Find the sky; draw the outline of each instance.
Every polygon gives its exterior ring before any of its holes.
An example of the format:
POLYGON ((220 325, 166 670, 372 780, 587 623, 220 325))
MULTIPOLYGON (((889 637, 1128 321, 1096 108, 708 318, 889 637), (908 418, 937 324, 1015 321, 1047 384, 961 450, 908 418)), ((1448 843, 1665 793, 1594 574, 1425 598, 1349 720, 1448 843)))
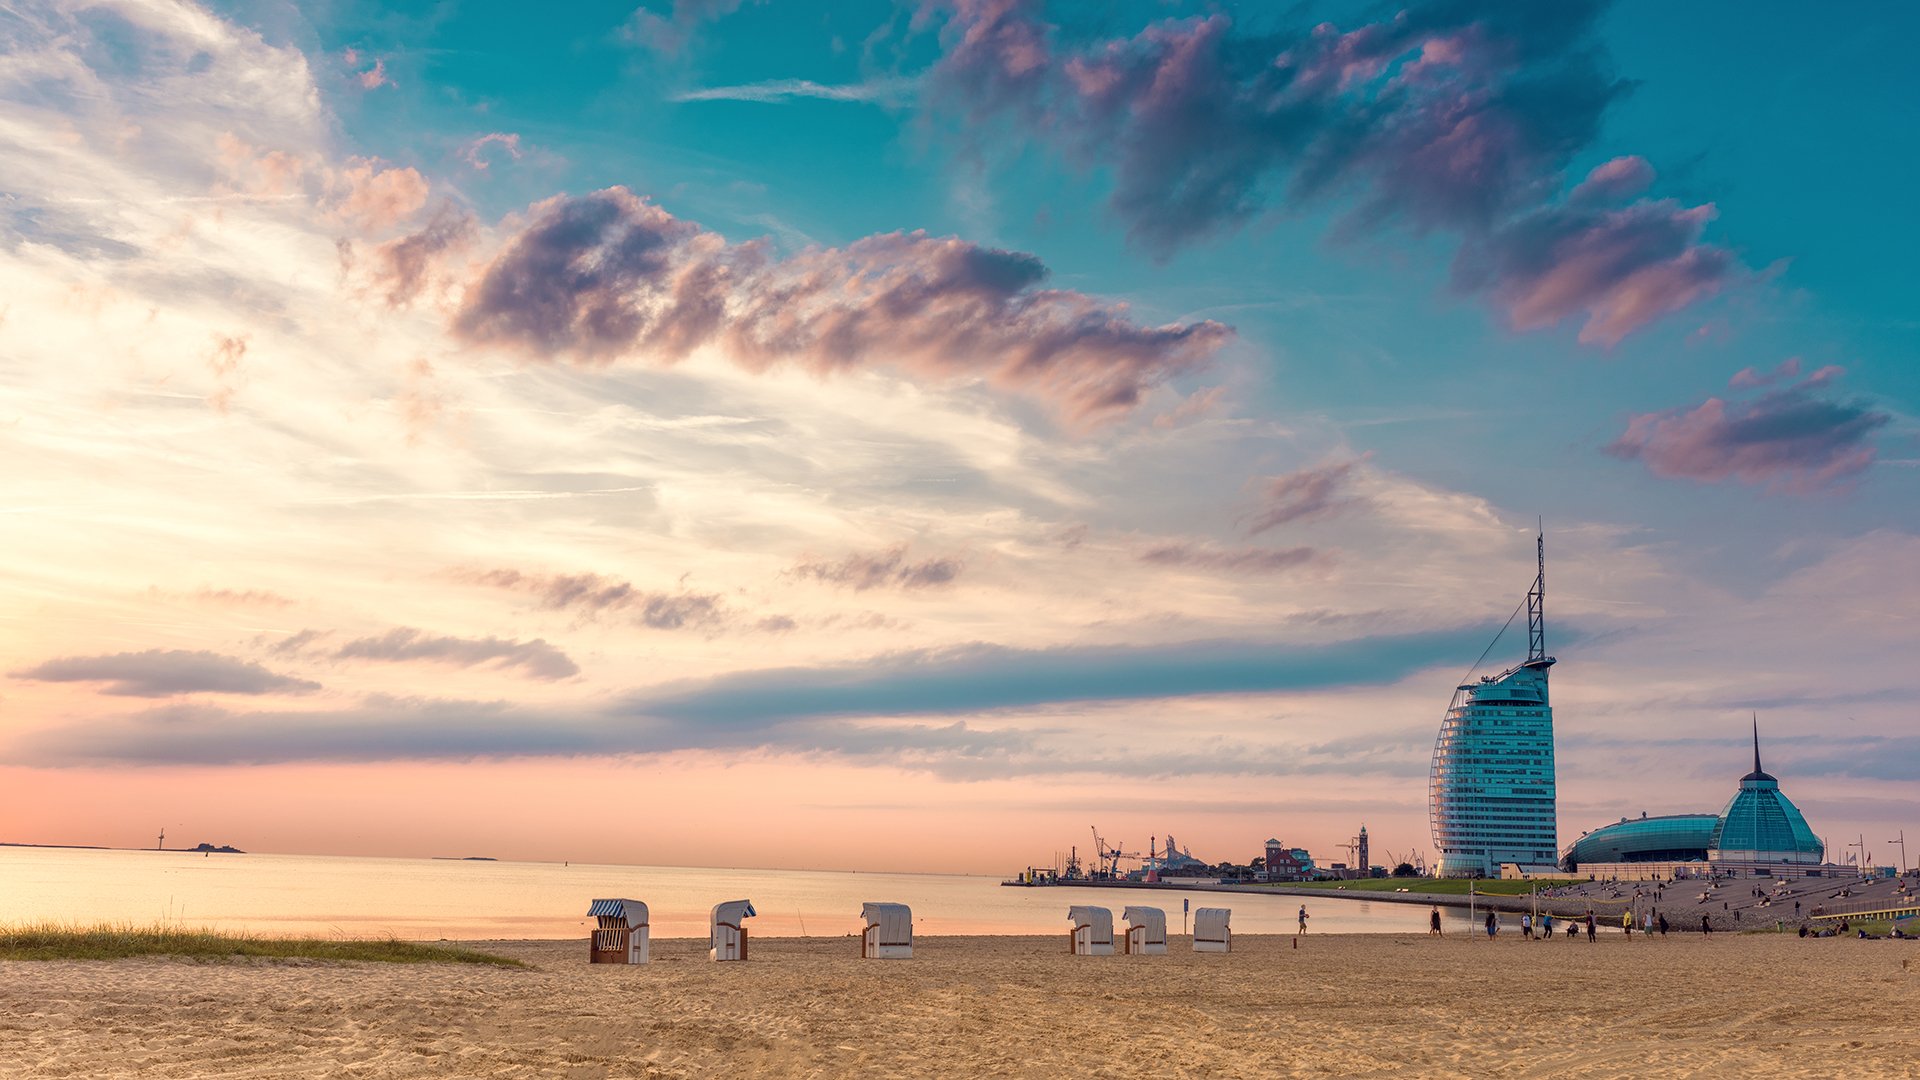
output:
POLYGON ((1173 835, 1202 859, 1247 862, 1272 835, 1333 863, 1363 823, 1377 861, 1433 855, 1425 807, 1433 738, 1457 682, 1524 658, 1524 626, 1497 636, 1532 582, 1535 528, 1545 528, 1562 844, 1627 814, 1718 811, 1749 767, 1755 713, 1767 766, 1828 842, 1899 860, 1887 839, 1920 821, 1920 362, 1912 175, 1920 154, 1909 4, 1865 4, 1834 20, 1789 3, 1045 4, 1020 0, 699 0, 523 5, 8 0, 0 3, 0 739, 0 841, 117 845, 203 841, 281 852, 1008 873, 1104 838, 1134 852, 1173 835))

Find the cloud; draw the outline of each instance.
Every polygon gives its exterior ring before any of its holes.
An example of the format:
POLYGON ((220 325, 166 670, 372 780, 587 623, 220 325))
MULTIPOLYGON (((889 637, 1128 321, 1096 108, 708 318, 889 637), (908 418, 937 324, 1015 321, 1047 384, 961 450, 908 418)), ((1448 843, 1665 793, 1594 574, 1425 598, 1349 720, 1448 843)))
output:
POLYGON ((350 159, 346 167, 332 171, 329 182, 335 196, 335 214, 371 232, 384 231, 411 216, 426 204, 429 194, 429 183, 412 167, 385 167, 376 159, 354 157, 350 159))
POLYGON ((944 557, 912 562, 907 561, 908 544, 899 544, 880 551, 850 554, 838 560, 812 558, 804 559, 787 570, 790 575, 862 591, 882 587, 910 590, 951 584, 962 572, 964 565, 959 559, 944 557))
POLYGON ((1388 20, 1344 31, 1330 24, 1270 33, 1244 29, 1228 14, 1158 21, 1131 37, 1077 41, 1040 19, 1038 4, 1011 0, 953 0, 928 7, 946 11, 942 56, 930 75, 929 108, 962 114, 974 138, 998 115, 1112 180, 1108 205, 1134 242, 1160 259, 1207 238, 1238 229, 1265 212, 1336 200, 1350 206, 1336 232, 1349 238, 1397 223, 1419 233, 1446 231, 1463 240, 1456 283, 1489 293, 1517 329, 1534 329, 1585 313, 1582 340, 1605 344, 1716 291, 1737 271, 1733 255, 1699 240, 1713 209, 1647 201, 1604 212, 1593 207, 1639 195, 1652 182, 1652 169, 1636 155, 1609 160, 1555 206, 1570 161, 1595 141, 1606 109, 1630 89, 1609 70, 1596 30, 1606 0, 1476 6, 1441 0, 1412 4, 1388 20))
POLYGON ((415 214, 429 200, 430 183, 413 167, 393 166, 372 157, 350 157, 344 166, 334 166, 315 154, 262 148, 226 131, 215 139, 215 163, 222 178, 215 191, 239 192, 265 199, 305 197, 324 209, 324 219, 372 233, 383 233, 415 214))
POLYGON ((701 24, 716 21, 737 11, 747 0, 672 0, 669 13, 663 16, 643 6, 635 10, 623 28, 623 34, 628 40, 647 48, 664 57, 676 56, 686 47, 701 24))
POLYGON ((449 200, 441 203, 425 227, 418 231, 395 239, 376 248, 376 264, 373 274, 377 287, 383 288, 388 306, 401 307, 409 303, 423 291, 435 266, 443 255, 464 248, 473 238, 475 229, 471 214, 449 200))
POLYGON ((1102 302, 1078 292, 1040 287, 1048 271, 1032 256, 914 232, 874 235, 840 248, 810 248, 783 260, 774 258, 763 243, 733 244, 618 187, 579 197, 557 197, 533 206, 529 219, 467 291, 453 329, 468 341, 522 346, 543 357, 564 356, 589 364, 635 355, 665 364, 711 344, 751 371, 792 363, 821 374, 881 364, 933 379, 978 378, 1043 399, 1072 421, 1091 422, 1131 409, 1149 388, 1204 364, 1232 333, 1215 321, 1153 327, 1133 323, 1123 305, 1102 302))
POLYGON ((371 695, 353 709, 241 713, 214 707, 170 707, 94 725, 35 733, 18 744, 28 757, 59 764, 108 761, 145 764, 408 760, 664 753, 690 750, 825 755, 967 780, 1029 775, 1195 776, 1382 773, 1418 775, 1427 752, 1369 740, 1283 746, 1214 739, 1180 750, 1153 745, 1093 750, 1074 731, 1042 725, 1001 726, 948 717, 955 714, 1079 702, 1139 700, 1386 684, 1434 664, 1450 665, 1478 644, 1481 628, 1312 646, 1208 640, 1175 645, 1028 650, 985 645, 896 653, 842 666, 753 670, 644 692, 604 706, 551 708, 371 695))
POLYGON ((153 585, 147 591, 149 596, 162 599, 182 599, 211 606, 250 608, 284 608, 292 606, 296 601, 291 598, 268 590, 216 588, 205 586, 183 593, 165 590, 153 585))
POLYGON ((1660 316, 1685 307, 1722 289, 1739 271, 1732 252, 1699 242, 1706 225, 1716 214, 1711 204, 1688 208, 1672 200, 1644 201, 1613 210, 1594 204, 1612 184, 1590 178, 1565 204, 1537 211, 1466 244, 1455 263, 1455 284, 1472 291, 1488 290, 1516 330, 1541 329, 1585 313, 1580 342, 1610 346, 1660 316))
POLYGON ((1023 649, 984 644, 893 653, 862 662, 838 666, 747 671, 637 695, 622 707, 635 715, 700 723, 764 723, 782 719, 831 716, 891 717, 964 713, 1082 701, 1140 700, 1202 695, 1315 689, 1348 684, 1384 685, 1430 665, 1455 665, 1483 644, 1481 627, 1312 645, 1238 641, 1202 641, 1160 646, 1111 646, 1023 649))
POLYGON ((516 133, 493 132, 484 134, 470 141, 461 148, 459 156, 476 170, 485 171, 489 170, 489 163, 483 152, 490 145, 499 145, 511 159, 518 160, 523 156, 520 147, 520 136, 516 133))
POLYGON ((467 638, 431 635, 417 629, 400 627, 381 635, 358 638, 347 642, 331 653, 336 659, 399 662, 424 661, 466 667, 490 665, 499 670, 518 669, 529 677, 550 681, 576 676, 580 669, 566 654, 543 639, 524 641, 496 638, 467 638))
POLYGON ((726 619, 719 595, 684 591, 677 593, 648 592, 629 582, 596 574, 530 574, 509 568, 482 571, 465 570, 452 573, 455 580, 519 592, 532 596, 539 607, 550 610, 569 611, 593 617, 608 613, 629 614, 637 623, 654 629, 671 630, 716 626, 726 619))
POLYGON ((333 636, 332 632, 308 628, 289 635, 267 646, 267 650, 270 654, 280 656, 297 656, 305 654, 311 647, 320 641, 333 636))
MULTIPOLYGON (((1874 461, 1877 452, 1868 439, 1892 417, 1863 400, 1840 401, 1816 393, 1840 374, 1839 368, 1826 367, 1800 381, 1743 401, 1713 397, 1690 409, 1684 407, 1632 416, 1623 434, 1605 448, 1605 452, 1621 459, 1642 461, 1654 475, 1706 482, 1733 481, 1803 492, 1833 486, 1859 475, 1874 461)), ((1734 387, 1764 386, 1799 372, 1797 361, 1789 361, 1769 376, 1757 376, 1750 367, 1733 377, 1734 387)))
POLYGON ((918 80, 906 77, 890 76, 850 84, 828 85, 805 79, 777 79, 738 85, 702 88, 676 93, 669 99, 678 102, 732 101, 762 103, 782 103, 796 99, 814 99, 843 102, 892 104, 911 99, 917 88, 918 80))
POLYGON ((1140 560, 1160 565, 1230 572, 1268 573, 1289 570, 1323 559, 1322 553, 1307 547, 1276 549, 1251 547, 1235 548, 1222 548, 1211 545, 1176 542, 1158 545, 1141 553, 1140 560))
POLYGON ((44 682, 106 682, 101 692, 112 695, 156 698, 202 692, 238 694, 305 693, 320 689, 320 683, 279 675, 258 664, 206 651, 168 650, 155 649, 134 653, 53 659, 27 669, 11 673, 13 677, 44 682))
POLYGON ((1248 528, 1248 535, 1256 535, 1291 522, 1330 516, 1359 503, 1358 498, 1342 498, 1341 493, 1348 485, 1352 472, 1365 458, 1310 467, 1265 480, 1263 494, 1263 508, 1256 512, 1248 528))

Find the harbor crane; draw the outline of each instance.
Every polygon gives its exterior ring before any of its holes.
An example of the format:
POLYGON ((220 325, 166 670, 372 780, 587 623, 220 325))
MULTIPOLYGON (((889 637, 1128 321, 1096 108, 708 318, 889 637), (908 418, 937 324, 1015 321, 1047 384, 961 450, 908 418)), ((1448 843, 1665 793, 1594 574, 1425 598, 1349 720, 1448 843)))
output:
POLYGON ((1090 826, 1095 844, 1095 861, 1096 875, 1103 874, 1109 879, 1119 879, 1119 860, 1124 859, 1137 860, 1142 858, 1140 853, 1123 851, 1121 845, 1108 846, 1105 840, 1098 832, 1097 826, 1090 826))

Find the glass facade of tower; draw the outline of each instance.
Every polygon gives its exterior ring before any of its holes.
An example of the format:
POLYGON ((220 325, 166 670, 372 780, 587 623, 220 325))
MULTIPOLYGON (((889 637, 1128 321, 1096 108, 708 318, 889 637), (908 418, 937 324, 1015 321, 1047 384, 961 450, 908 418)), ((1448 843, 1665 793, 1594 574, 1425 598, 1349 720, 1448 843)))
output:
POLYGON ((1434 751, 1430 781, 1430 818, 1442 876, 1497 875, 1503 862, 1539 866, 1558 862, 1555 761, 1552 713, 1548 692, 1548 673, 1554 658, 1542 657, 1459 687, 1443 722, 1434 751))

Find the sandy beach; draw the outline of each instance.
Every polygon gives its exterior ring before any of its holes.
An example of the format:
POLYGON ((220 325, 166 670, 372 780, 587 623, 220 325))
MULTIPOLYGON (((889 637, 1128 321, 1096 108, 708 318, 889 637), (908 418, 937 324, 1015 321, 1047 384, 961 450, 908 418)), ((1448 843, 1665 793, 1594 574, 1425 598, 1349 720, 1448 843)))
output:
POLYGON ((1497 941, 1382 935, 1238 938, 1232 955, 1193 955, 1179 937, 1168 957, 1072 958, 1060 937, 922 938, 911 961, 860 961, 853 939, 756 939, 749 963, 712 965, 700 940, 659 940, 649 967, 588 966, 582 942, 491 942, 482 946, 529 962, 530 971, 462 966, 197 963, 162 960, 0 963, 0 1075, 26 1077, 125 1076, 182 1077, 355 1076, 379 1077, 1060 1076, 1400 1075, 1405 1076, 1912 1076, 1920 1073, 1920 948, 1907 943, 1746 935, 1527 942, 1509 933, 1497 941))

